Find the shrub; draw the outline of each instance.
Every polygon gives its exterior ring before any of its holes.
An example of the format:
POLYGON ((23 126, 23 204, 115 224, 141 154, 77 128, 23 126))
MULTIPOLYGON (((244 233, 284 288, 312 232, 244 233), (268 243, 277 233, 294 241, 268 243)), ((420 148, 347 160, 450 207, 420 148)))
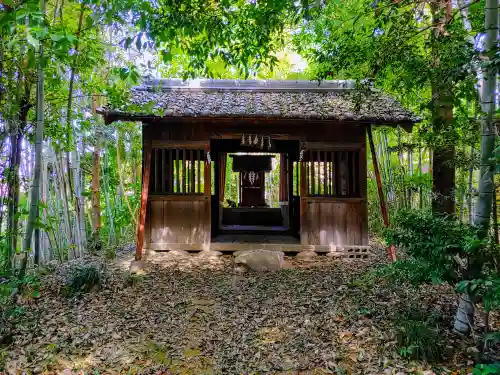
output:
POLYGON ((396 245, 405 251, 408 257, 393 265, 393 276, 400 277, 411 280, 414 284, 447 282, 453 284, 463 279, 465 269, 462 260, 472 257, 485 247, 483 242, 478 240, 474 228, 447 217, 435 215, 427 211, 400 211, 396 216, 392 227, 385 232, 387 242, 396 245))
POLYGON ((399 347, 400 347, 399 352, 401 356, 413 359, 421 359, 431 361, 438 359, 441 351, 438 345, 438 340, 439 336, 436 329, 431 327, 425 322, 414 320, 409 320, 405 321, 401 321, 397 328, 397 339, 399 347))
POLYGON ((396 337, 398 343, 400 355, 412 359, 421 359, 429 361, 439 360, 442 350, 442 346, 440 343, 440 336, 438 327, 438 323, 440 319, 440 315, 435 312, 427 312, 416 306, 410 306, 403 312, 395 323, 397 332, 396 337))
MULTIPOLYGON (((397 262, 385 266, 377 270, 378 276, 394 281, 409 281, 415 285, 426 283, 447 283, 456 287, 456 291, 460 293, 466 293, 474 304, 481 302, 487 315, 491 311, 500 310, 500 275, 497 268, 495 259, 499 253, 499 246, 482 238, 478 229, 449 217, 435 215, 426 211, 403 211, 396 215, 392 227, 385 232, 387 242, 395 245, 403 250, 403 257, 397 262)), ((485 343, 485 349, 494 342, 493 334, 489 333, 482 338, 485 343)), ((406 327, 405 331, 411 332, 423 328, 416 325, 406 327)))
POLYGON ((78 297, 85 293, 96 291, 100 290, 103 284, 103 271, 100 267, 93 265, 86 265, 84 266, 73 266, 70 270, 68 281, 63 288, 63 295, 67 297, 78 297))

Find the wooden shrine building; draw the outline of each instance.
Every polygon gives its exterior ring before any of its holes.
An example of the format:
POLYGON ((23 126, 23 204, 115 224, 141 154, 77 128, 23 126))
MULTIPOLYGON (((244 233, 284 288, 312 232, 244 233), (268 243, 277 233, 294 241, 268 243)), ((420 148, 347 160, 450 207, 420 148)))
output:
POLYGON ((99 108, 107 124, 117 121, 140 121, 143 125, 143 182, 141 212, 139 220, 136 258, 141 259, 143 247, 152 250, 180 249, 197 251, 210 249, 231 251, 250 248, 278 249, 293 252, 308 249, 320 252, 365 251, 368 242, 366 130, 372 125, 400 126, 410 132, 416 118, 391 97, 374 89, 357 90, 352 81, 325 81, 319 85, 311 81, 153 80, 131 90, 130 105, 120 108, 99 108), (226 165, 229 155, 233 155, 233 171, 252 174, 253 185, 240 180, 240 207, 224 207, 227 173, 233 173, 226 165), (264 192, 264 175, 272 169, 271 156, 275 158, 279 171, 279 207, 266 207, 264 192))

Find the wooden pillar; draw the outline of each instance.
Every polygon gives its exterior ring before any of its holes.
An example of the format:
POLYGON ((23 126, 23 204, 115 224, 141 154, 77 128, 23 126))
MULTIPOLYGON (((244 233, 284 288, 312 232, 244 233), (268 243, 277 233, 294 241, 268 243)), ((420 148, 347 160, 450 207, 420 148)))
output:
MULTIPOLYGON (((378 162, 374 144, 371 128, 371 124, 367 129, 368 133, 369 142, 371 153, 372 159, 377 186, 380 204, 381 212, 385 228, 390 226, 389 220, 388 213, 384 194, 382 184, 378 162)), ((396 256, 394 244, 389 246, 388 253, 390 257, 394 262, 396 260, 396 256)))
POLYGON ((151 155, 152 151, 151 146, 151 142, 149 141, 145 143, 144 156, 144 169, 142 175, 142 183, 141 202, 139 220, 137 229, 136 240, 136 251, 135 260, 137 261, 141 260, 144 243, 144 238, 146 215, 148 199, 151 162, 151 155))
POLYGON ((220 153, 219 158, 219 201, 223 203, 224 201, 225 192, 226 176, 226 169, 227 154, 225 153, 220 153))
POLYGON ((304 161, 299 161, 300 175, 300 236, 300 240, 301 244, 309 244, 309 240, 307 236, 308 224, 306 221, 307 199, 306 198, 308 194, 307 182, 307 178, 306 174, 307 174, 305 163, 304 161))
POLYGON ((208 222, 205 227, 208 228, 209 232, 206 237, 204 246, 204 250, 210 250, 211 236, 217 232, 213 231, 212 222, 212 211, 211 188, 211 165, 212 164, 208 163, 207 157, 210 150, 209 146, 206 146, 205 151, 204 172, 204 185, 205 205, 206 203, 205 210, 206 219, 208 222))
POLYGON ((360 196, 364 202, 361 212, 362 218, 362 245, 369 245, 368 226, 368 218, 367 187, 367 183, 368 175, 367 171, 366 138, 363 143, 363 147, 359 151, 359 155, 358 162, 359 164, 358 175, 354 177, 357 178, 359 182, 359 190, 360 196))
POLYGON ((211 196, 211 165, 208 161, 207 158, 209 150, 208 146, 205 151, 204 175, 204 194, 209 197, 211 196))
POLYGON ((286 189, 287 180, 286 175, 286 160, 285 156, 282 152, 280 155, 280 159, 279 184, 279 202, 283 202, 287 200, 286 189))

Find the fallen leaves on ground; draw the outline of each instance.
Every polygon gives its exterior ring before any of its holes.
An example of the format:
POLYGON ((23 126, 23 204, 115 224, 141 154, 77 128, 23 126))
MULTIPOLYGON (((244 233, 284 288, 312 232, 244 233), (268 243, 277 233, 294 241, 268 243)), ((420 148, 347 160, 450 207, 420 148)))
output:
MULTIPOLYGON (((25 307, 29 323, 17 329, 13 344, 5 354, 8 371, 58 372, 66 374, 80 370, 114 374, 120 372, 154 374, 375 374, 433 373, 426 363, 411 363, 398 355, 393 322, 398 312, 412 304, 438 311, 445 319, 449 319, 455 307, 455 296, 450 288, 441 286, 423 288, 416 291, 407 287, 380 285, 367 288, 356 280, 384 257, 383 248, 370 260, 333 260, 326 257, 317 257, 317 261, 302 262, 292 258, 287 259, 292 267, 276 272, 235 274, 231 255, 215 259, 205 259, 193 256, 176 260, 148 262, 138 281, 126 283, 123 268, 128 264, 129 254, 106 266, 106 282, 101 291, 84 295, 81 299, 67 299, 58 294, 70 265, 60 266, 56 272, 44 278, 40 297, 35 304, 25 307)), ((450 371, 466 368, 467 359, 460 349, 461 344, 450 336, 442 339, 449 344, 440 366, 450 371)), ((87 258, 79 262, 101 262, 100 258, 87 258)))

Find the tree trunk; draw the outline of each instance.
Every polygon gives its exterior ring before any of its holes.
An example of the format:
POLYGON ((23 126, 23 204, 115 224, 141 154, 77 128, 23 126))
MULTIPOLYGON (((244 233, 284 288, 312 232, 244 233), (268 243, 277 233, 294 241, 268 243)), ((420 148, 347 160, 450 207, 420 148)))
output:
MULTIPOLYGON (((408 175, 411 176, 413 175, 413 158, 412 151, 411 147, 409 147, 408 152, 408 175)), ((407 189, 408 198, 408 203, 410 210, 412 207, 412 188, 410 185, 407 189)))
POLYGON ((108 223, 108 245, 115 245, 115 234, 114 219, 111 204, 109 190, 109 179, 106 173, 109 167, 109 157, 105 152, 102 169, 103 181, 103 189, 106 209, 107 213, 108 223))
MULTIPOLYGON (((419 145, 419 149, 418 154, 419 152, 418 165, 419 175, 422 176, 422 149, 419 145)), ((423 208, 423 190, 421 182, 419 185, 419 209, 422 210, 423 208)))
POLYGON ((494 187, 493 202, 492 212, 492 216, 493 224, 492 222, 494 240, 496 245, 500 244, 499 233, 498 222, 497 205, 497 201, 496 190, 497 192, 496 184, 494 184, 493 189, 494 187))
POLYGON ((467 335, 469 334, 474 321, 474 305, 471 298, 468 294, 461 294, 459 297, 459 302, 455 318, 453 330, 457 333, 463 335, 467 335))
MULTIPOLYGON (((479 185, 479 194, 474 219, 474 224, 479 230, 479 235, 484 238, 488 235, 494 190, 494 176, 495 164, 493 160, 493 153, 495 145, 495 133, 492 120, 495 112, 495 103, 496 71, 493 67, 488 65, 483 70, 483 75, 481 89, 482 119, 481 155, 481 161, 479 185)), ((485 27, 486 35, 484 52, 486 56, 495 48, 498 36, 498 28, 499 0, 486 0, 485 15, 485 27)), ((467 336, 470 332, 473 322, 472 319, 469 326, 463 325, 463 317, 464 313, 460 307, 460 305, 465 304, 467 314, 471 310, 470 314, 473 319, 474 305, 470 302, 462 302, 466 299, 472 302, 472 296, 461 297, 459 307, 456 313, 454 325, 454 330, 459 333, 467 336)), ((474 279, 482 266, 481 264, 469 264, 470 277, 474 279)))
MULTIPOLYGON (((474 168, 472 164, 472 162, 468 172, 468 175, 467 202, 468 218, 468 222, 471 226, 473 222, 473 216, 472 207, 473 209, 472 200, 473 177, 474 168)), ((471 159, 472 159, 474 151, 473 146, 471 146, 471 152, 470 150, 471 159)))
MULTIPOLYGON (((72 118, 72 107, 74 87, 74 83, 76 71, 76 60, 78 56, 78 50, 79 46, 78 41, 81 32, 85 7, 84 3, 81 3, 78 26, 76 33, 77 39, 75 46, 75 55, 70 67, 70 74, 68 96, 66 112, 66 130, 68 147, 72 145, 72 140, 71 136, 72 130, 71 122, 72 118)), ((70 198, 73 202, 75 209, 75 216, 74 251, 76 257, 83 255, 82 243, 80 229, 80 207, 78 198, 75 190, 76 188, 73 184, 73 171, 70 164, 71 157, 70 156, 70 152, 66 152, 67 183, 70 198)), ((69 208, 69 202, 67 204, 69 208)))
POLYGON ((434 149, 433 168, 433 197, 432 206, 433 212, 445 214, 455 215, 455 204, 454 189, 455 171, 454 164, 455 150, 453 146, 449 145, 444 147, 440 146, 434 149))
POLYGON ((91 184, 92 208, 92 220, 93 240, 94 250, 99 250, 101 247, 101 242, 100 233, 101 223, 100 200, 100 147, 96 145, 93 152, 92 163, 92 180, 91 184))
MULTIPOLYGON (((495 102, 496 72, 493 67, 487 67, 483 69, 482 90, 481 94, 482 118, 481 154, 480 159, 481 161, 478 194, 479 193, 476 210, 474 217, 474 225, 480 228, 483 236, 486 236, 489 228, 493 196, 494 192, 494 170, 493 153, 495 145, 495 131, 493 127, 492 120, 495 113, 495 102)), ((487 0, 485 11, 485 28, 486 32, 485 47, 485 54, 489 53, 495 46, 497 42, 498 30, 498 13, 499 5, 498 0, 487 0)))
POLYGON ((71 217, 69 209, 68 184, 66 179, 69 177, 67 170, 65 174, 64 165, 69 163, 63 163, 64 156, 63 158, 64 153, 60 152, 56 154, 56 160, 58 160, 58 164, 59 176, 61 183, 60 185, 62 193, 63 205, 64 209, 63 216, 67 233, 69 243, 68 244, 68 258, 72 259, 76 258, 75 244, 74 240, 73 233, 71 226, 71 217))
POLYGON ((445 34, 444 24, 449 21, 449 17, 448 10, 451 4, 451 0, 440 0, 431 4, 431 8, 433 17, 433 23, 438 26, 433 30, 432 52, 434 59, 433 64, 436 74, 433 78, 432 89, 432 120, 434 132, 444 137, 442 139, 438 139, 434 147, 432 175, 433 179, 432 202, 432 206, 433 212, 437 213, 455 215, 455 167, 454 163, 455 153, 455 148, 453 144, 447 140, 446 133, 451 130, 453 119, 453 84, 440 74, 441 60, 441 55, 440 42, 447 37, 445 34), (443 13, 447 15, 443 19, 443 13))
MULTIPOLYGON (((44 83, 43 60, 43 43, 41 43, 39 49, 37 72, 36 105, 36 123, 35 146, 35 157, 33 179, 30 195, 30 206, 28 223, 25 235, 23 249, 28 252, 31 250, 31 244, 33 232, 36 223, 39 216, 40 177, 41 175, 42 148, 44 133, 44 83)), ((40 243, 35 243, 34 261, 37 266, 39 263, 40 256, 39 252, 40 248, 40 243)), ((43 15, 45 12, 45 0, 41 0, 41 9, 43 15)), ((39 241, 39 232, 35 239, 39 241)))
POLYGON ((136 224, 137 226, 137 221, 135 213, 131 206, 126 193, 125 190, 123 182, 123 174, 120 155, 121 141, 120 133, 120 129, 118 129, 117 132, 117 146, 116 150, 117 154, 116 155, 117 169, 120 187, 122 192, 122 195, 131 216, 131 218, 135 228, 136 224))
POLYGON ((10 148, 11 146, 8 186, 8 203, 7 226, 7 257, 10 263, 12 262, 13 256, 17 249, 18 231, 18 221, 17 216, 19 201, 19 168, 21 143, 22 137, 20 133, 19 124, 14 124, 17 128, 15 131, 16 133, 10 136, 10 148))
POLYGON ((81 178, 82 170, 80 166, 80 153, 84 153, 84 150, 78 150, 81 142, 75 142, 75 149, 72 153, 73 183, 74 187, 75 199, 75 209, 76 215, 75 220, 76 224, 77 222, 76 229, 78 233, 79 255, 82 256, 84 255, 84 251, 86 244, 86 237, 84 215, 84 200, 82 194, 82 185, 81 178))

